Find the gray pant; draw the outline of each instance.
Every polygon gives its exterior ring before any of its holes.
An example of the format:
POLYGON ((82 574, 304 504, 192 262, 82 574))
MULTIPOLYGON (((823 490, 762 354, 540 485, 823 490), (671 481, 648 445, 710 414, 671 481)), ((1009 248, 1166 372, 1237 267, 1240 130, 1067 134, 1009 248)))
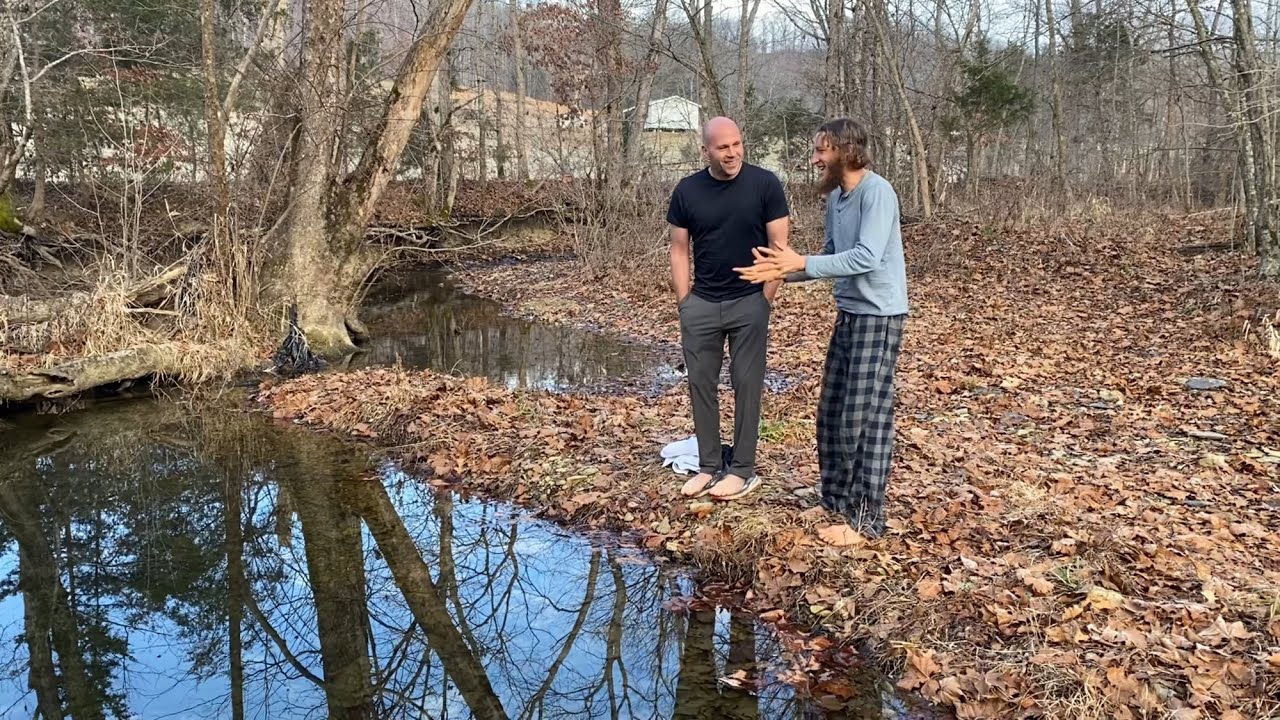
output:
POLYGON ((731 381, 735 394, 733 458, 729 471, 745 479, 754 475, 771 306, 760 291, 741 298, 720 302, 712 302, 690 294, 679 305, 682 347, 686 366, 702 472, 715 473, 721 468, 721 447, 718 387, 726 337, 729 345, 731 381))

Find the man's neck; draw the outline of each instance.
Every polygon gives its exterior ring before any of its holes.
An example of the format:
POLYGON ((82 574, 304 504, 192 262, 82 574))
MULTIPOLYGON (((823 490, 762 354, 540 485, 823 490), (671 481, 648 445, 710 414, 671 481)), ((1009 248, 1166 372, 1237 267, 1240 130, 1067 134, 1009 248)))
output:
POLYGON ((721 181, 728 181, 734 179, 721 171, 718 171, 709 166, 707 168, 709 174, 715 179, 721 181))
POLYGON ((841 188, 844 193, 852 192, 865 177, 868 172, 865 168, 861 169, 847 171, 842 174, 841 184, 841 188))

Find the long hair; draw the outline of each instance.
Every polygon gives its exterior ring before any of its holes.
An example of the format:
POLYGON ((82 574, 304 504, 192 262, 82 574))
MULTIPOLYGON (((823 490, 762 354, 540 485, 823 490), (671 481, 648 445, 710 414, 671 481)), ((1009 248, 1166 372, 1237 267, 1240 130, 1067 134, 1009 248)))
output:
POLYGON ((867 131, 862 125, 850 118, 837 118, 823 124, 816 133, 830 146, 837 150, 846 168, 859 171, 872 163, 872 156, 869 148, 867 131))

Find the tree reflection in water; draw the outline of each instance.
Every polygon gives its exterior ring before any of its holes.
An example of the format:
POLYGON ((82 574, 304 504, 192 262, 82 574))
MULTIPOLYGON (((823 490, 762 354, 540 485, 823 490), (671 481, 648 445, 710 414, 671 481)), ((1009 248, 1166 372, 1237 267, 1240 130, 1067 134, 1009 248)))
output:
MULTIPOLYGON (((779 687, 755 695, 723 686, 717 680, 776 652, 747 619, 663 612, 663 601, 692 589, 687 579, 621 550, 597 545, 548 525, 513 516, 511 509, 440 495, 389 467, 368 467, 359 448, 236 412, 153 400, 114 404, 60 416, 28 416, 4 433, 5 456, 0 462, 0 551, 5 574, 0 611, 1 663, 0 716, 58 718, 139 717, 324 718, 813 718, 813 710, 779 687)), ((879 718, 879 689, 869 694, 879 718)))

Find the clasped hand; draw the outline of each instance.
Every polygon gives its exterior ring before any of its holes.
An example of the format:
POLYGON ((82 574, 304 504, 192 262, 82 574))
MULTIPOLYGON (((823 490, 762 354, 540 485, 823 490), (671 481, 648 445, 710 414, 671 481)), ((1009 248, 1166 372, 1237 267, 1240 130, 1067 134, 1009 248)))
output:
POLYGON ((781 280, 789 273, 804 271, 805 266, 804 257, 788 247, 779 248, 757 247, 752 250, 755 259, 753 266, 733 268, 744 280, 757 284, 781 280))

